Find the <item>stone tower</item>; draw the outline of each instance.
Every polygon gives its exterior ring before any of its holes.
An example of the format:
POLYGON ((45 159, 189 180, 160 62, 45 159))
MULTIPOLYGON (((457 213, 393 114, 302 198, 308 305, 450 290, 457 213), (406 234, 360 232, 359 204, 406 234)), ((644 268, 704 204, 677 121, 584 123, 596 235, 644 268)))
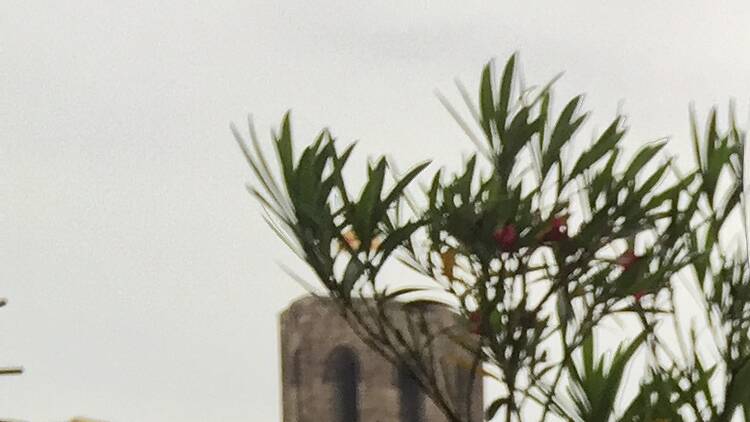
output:
MULTIPOLYGON (((361 341, 328 299, 305 297, 295 302, 281 314, 281 342, 283 422, 447 422, 445 417, 406 372, 396 368, 361 341)), ((482 381, 477 379, 472 387, 471 402, 468 397, 470 376, 465 363, 460 364, 456 356, 467 358, 467 352, 447 339, 435 349, 448 390, 456 403, 471 403, 472 422, 483 421, 482 381)), ((454 315, 446 309, 435 306, 427 309, 427 321, 440 327, 455 326, 454 315)))

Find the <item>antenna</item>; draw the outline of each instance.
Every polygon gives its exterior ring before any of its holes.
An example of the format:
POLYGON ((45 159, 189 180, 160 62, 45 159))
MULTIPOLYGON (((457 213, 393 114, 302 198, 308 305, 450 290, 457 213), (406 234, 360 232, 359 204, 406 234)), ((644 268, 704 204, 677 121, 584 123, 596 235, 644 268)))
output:
MULTIPOLYGON (((23 368, 19 366, 16 366, 12 367, 0 367, 0 376, 5 375, 19 375, 23 373, 23 368)), ((5 298, 0 298, 0 307, 3 307, 7 305, 7 299, 5 298)))

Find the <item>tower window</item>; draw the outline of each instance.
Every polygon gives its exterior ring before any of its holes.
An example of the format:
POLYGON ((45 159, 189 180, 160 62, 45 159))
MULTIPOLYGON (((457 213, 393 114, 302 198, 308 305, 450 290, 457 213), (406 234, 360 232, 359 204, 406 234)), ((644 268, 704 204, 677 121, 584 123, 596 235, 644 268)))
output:
POLYGON ((467 412, 468 400, 469 396, 473 393, 473 387, 470 383, 472 379, 469 371, 459 365, 455 365, 455 385, 456 389, 455 398, 456 402, 460 404, 459 410, 462 412, 467 412))
POLYGON ((298 349, 293 353, 291 377, 291 384, 295 390, 295 397, 296 415, 297 417, 296 422, 300 422, 304 421, 304 417, 301 404, 303 401, 302 393, 303 389, 302 382, 302 349, 298 349))
POLYGON ((324 377, 325 382, 332 386, 333 398, 332 402, 333 408, 333 417, 332 422, 359 422, 359 412, 358 391, 360 375, 360 369, 358 360, 356 355, 350 348, 342 346, 337 346, 330 354, 327 358, 324 377))
POLYGON ((397 385, 399 390, 400 412, 400 420, 403 422, 424 422, 424 395, 418 383, 406 368, 399 367, 397 377, 397 385))
POLYGON ((297 349, 293 354, 292 359, 292 367, 289 376, 289 380, 292 385, 299 387, 301 384, 301 371, 302 367, 301 360, 301 350, 297 349))

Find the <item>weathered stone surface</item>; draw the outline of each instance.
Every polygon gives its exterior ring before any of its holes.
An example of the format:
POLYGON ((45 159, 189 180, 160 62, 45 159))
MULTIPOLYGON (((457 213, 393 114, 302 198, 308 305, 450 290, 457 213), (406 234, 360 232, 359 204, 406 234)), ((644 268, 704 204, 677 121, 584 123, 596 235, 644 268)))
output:
MULTIPOLYGON (((342 372, 331 372, 331 361, 334 351, 347 351, 355 360, 359 376, 356 405, 358 409, 358 420, 345 422, 395 422, 405 418, 401 403, 404 399, 413 405, 419 402, 413 394, 415 389, 406 384, 396 368, 360 340, 330 300, 311 297, 305 297, 293 303, 280 317, 283 402, 283 422, 337 422, 342 418, 336 415, 338 393, 332 375, 342 372)), ((469 369, 458 363, 457 356, 466 357, 466 352, 447 338, 437 343, 435 350, 446 383, 445 388, 452 392, 457 403, 467 403, 469 369)), ((426 312, 428 323, 437 327, 456 326, 454 315, 449 310, 435 306, 428 308, 426 312)), ((428 398, 424 398, 424 403, 421 408, 422 418, 412 419, 407 422, 443 422, 447 420, 428 398)), ((472 421, 482 421, 482 382, 478 381, 473 385, 472 398, 472 421)))

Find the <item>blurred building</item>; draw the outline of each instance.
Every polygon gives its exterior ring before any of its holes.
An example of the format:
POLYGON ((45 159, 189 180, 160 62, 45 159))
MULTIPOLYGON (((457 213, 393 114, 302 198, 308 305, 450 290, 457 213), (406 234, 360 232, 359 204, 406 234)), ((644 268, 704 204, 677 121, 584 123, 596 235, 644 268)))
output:
MULTIPOLYGON (((392 365, 360 340, 331 301, 323 298, 306 297, 295 302, 281 314, 281 344, 283 422, 446 422, 445 417, 420 388, 407 372, 392 365)), ((483 421, 483 391, 481 377, 472 378, 465 359, 459 363, 457 357, 466 358, 467 352, 448 338, 444 337, 434 342, 433 357, 440 363, 438 369, 444 382, 443 389, 449 392, 457 408, 471 413, 471 421, 483 421), (473 378, 474 384, 468 385, 473 378), (466 408, 471 402, 471 409, 466 408)), ((435 328, 456 327, 455 315, 445 307, 431 306, 424 310, 428 324, 435 328)))

